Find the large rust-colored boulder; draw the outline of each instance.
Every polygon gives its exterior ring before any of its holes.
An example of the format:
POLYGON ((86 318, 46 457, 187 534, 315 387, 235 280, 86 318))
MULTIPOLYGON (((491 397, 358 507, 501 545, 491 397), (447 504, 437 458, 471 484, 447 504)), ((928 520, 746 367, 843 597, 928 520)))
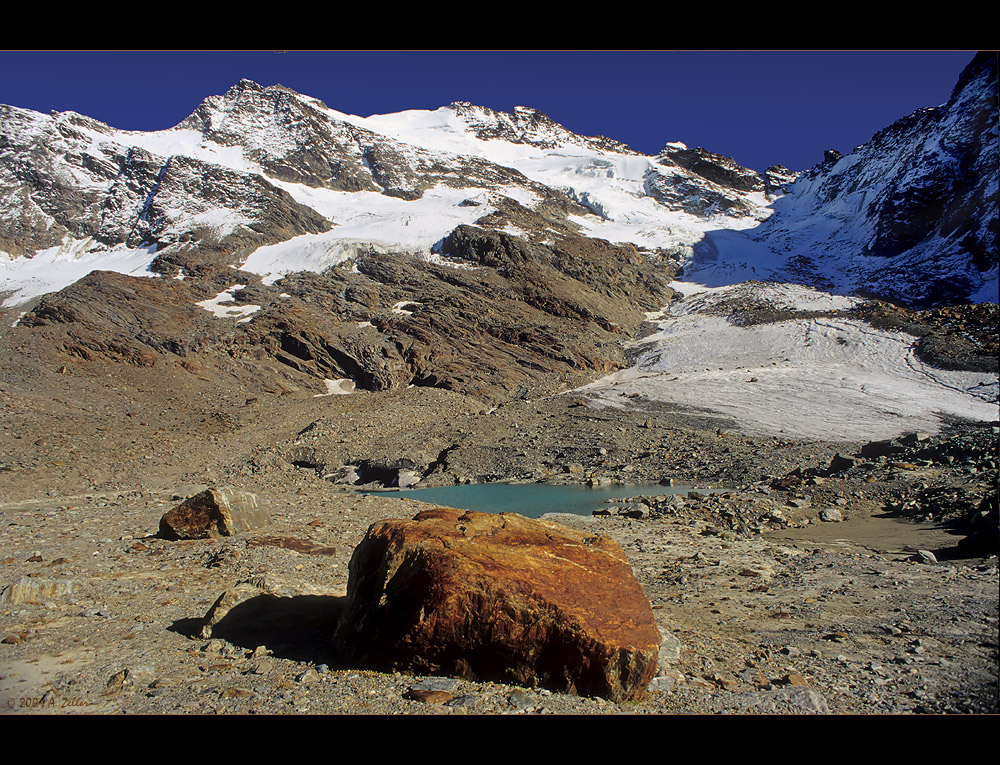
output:
POLYGON ((267 522, 267 511, 259 505, 256 495, 239 489, 226 488, 210 488, 189 498, 162 516, 159 525, 160 536, 170 539, 201 539, 230 536, 241 531, 247 531, 263 525, 267 522))
POLYGON ((389 671, 458 676, 477 681, 496 681, 619 700, 642 698, 656 670, 660 637, 650 605, 618 544, 611 539, 512 514, 494 514, 439 508, 418 513, 412 520, 386 520, 372 525, 353 555, 350 566, 347 607, 335 632, 334 643, 351 665, 389 671))

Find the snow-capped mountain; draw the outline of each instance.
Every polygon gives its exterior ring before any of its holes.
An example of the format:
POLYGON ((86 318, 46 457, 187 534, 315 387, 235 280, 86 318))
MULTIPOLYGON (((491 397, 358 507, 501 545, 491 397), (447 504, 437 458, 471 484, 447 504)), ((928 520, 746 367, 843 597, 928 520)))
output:
POLYGON ((844 157, 834 156, 804 175, 774 207, 774 215, 752 235, 755 241, 766 244, 771 251, 790 253, 781 269, 791 277, 816 273, 839 291, 862 288, 912 304, 929 305, 967 300, 997 302, 998 141, 997 54, 981 54, 965 69, 948 102, 939 108, 925 108, 897 121, 844 157))
MULTIPOLYGON (((347 409, 374 404, 395 418, 394 402, 423 387, 480 415, 511 401, 573 391, 575 406, 690 411, 702 424, 793 438, 831 440, 888 437, 904 429, 935 430, 948 417, 991 420, 996 417, 995 305, 918 312, 854 296, 863 290, 920 304, 997 299, 997 207, 996 56, 980 55, 969 65, 948 104, 903 118, 845 157, 829 151, 823 163, 802 173, 777 165, 760 174, 707 149, 667 141, 657 156, 645 156, 610 138, 578 136, 529 107, 507 114, 461 102, 430 110, 357 118, 283 87, 242 81, 173 128, 150 133, 121 131, 76 113, 46 114, 0 106, 0 385, 24 401, 47 401, 55 390, 71 424, 81 409, 63 390, 85 390, 84 405, 117 391, 128 419, 139 386, 157 403, 191 398, 194 430, 229 413, 219 427, 235 427, 243 406, 285 395, 322 410, 327 395, 368 391, 348 401, 347 409)), ((287 460, 312 467, 366 464, 371 471, 437 474, 458 442, 434 440, 393 447, 391 465, 350 429, 336 435, 345 450, 320 454, 290 440, 287 460)), ((476 480, 508 478, 517 472, 496 452, 476 480)))
MULTIPOLYGON (((440 109, 361 118, 336 112, 317 100, 282 87, 242 81, 224 95, 209 97, 178 127, 154 133, 122 132, 75 113, 46 115, 0 106, 0 252, 0 285, 9 306, 68 284, 95 268, 131 273, 178 273, 208 259, 273 278, 299 270, 321 270, 363 251, 404 251, 432 258, 449 231, 497 212, 506 198, 528 208, 548 207, 582 234, 672 255, 709 284, 773 278, 824 285, 841 292, 864 289, 919 303, 996 298, 997 140, 996 57, 984 53, 967 68, 947 105, 906 116, 845 157, 829 159, 801 176, 777 165, 762 175, 708 151, 668 142, 657 157, 646 157, 609 138, 577 136, 534 109, 519 107, 510 115, 460 101, 440 109)), ((552 233, 524 230, 521 234, 539 242, 552 233)), ((501 214, 491 226, 516 230, 501 214)))
MULTIPOLYGON (((301 269, 321 270, 361 251, 405 251, 433 257, 435 248, 456 225, 478 221, 510 200, 529 208, 560 209, 559 217, 582 233, 685 256, 707 227, 747 227, 768 216, 768 184, 755 173, 741 169, 741 182, 705 171, 719 156, 697 164, 684 160, 690 152, 672 143, 658 158, 645 157, 610 139, 577 136, 533 109, 518 108, 512 116, 460 102, 434 111, 359 118, 333 111, 320 102, 278 86, 266 88, 244 80, 222 96, 210 97, 178 127, 155 133, 123 132, 71 112, 47 116, 4 106, 0 180, 4 215, 0 230, 0 247, 8 256, 0 275, 0 289, 15 292, 8 305, 69 284, 92 268, 173 274, 207 256, 271 277, 301 269)), ((535 230, 528 238, 552 236, 535 230)))

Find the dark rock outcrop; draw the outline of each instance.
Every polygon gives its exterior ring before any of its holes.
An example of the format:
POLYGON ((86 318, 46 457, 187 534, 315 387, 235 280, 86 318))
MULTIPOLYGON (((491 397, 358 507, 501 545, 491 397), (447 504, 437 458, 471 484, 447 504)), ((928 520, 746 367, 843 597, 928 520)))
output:
POLYGON ((465 102, 454 102, 448 107, 467 124, 468 130, 481 140, 500 140, 511 143, 535 146, 541 148, 554 148, 574 145, 622 154, 636 154, 626 144, 604 136, 587 137, 574 134, 537 109, 517 105, 510 114, 465 102))
POLYGON ((765 189, 765 183, 759 173, 739 165, 732 158, 710 152, 700 147, 692 149, 675 144, 668 144, 658 157, 658 162, 664 166, 676 165, 684 168, 711 182, 724 187, 744 192, 761 191, 765 189))
POLYGON ((672 210, 682 211, 697 216, 716 216, 766 218, 768 213, 747 196, 756 192, 775 191, 759 173, 741 166, 731 158, 709 152, 702 148, 690 149, 682 144, 667 144, 656 159, 658 168, 648 170, 644 178, 644 191, 662 205, 672 210))
POLYGON ((774 165, 767 168, 763 175, 766 186, 768 194, 786 193, 791 185, 801 174, 782 165, 774 165))
POLYGON ((108 271, 93 271, 84 278, 60 291, 43 296, 36 307, 22 318, 21 324, 26 327, 52 327, 51 334, 65 352, 74 357, 90 360, 101 358, 142 366, 155 366, 160 352, 182 357, 211 347, 221 324, 207 312, 195 305, 195 301, 204 294, 191 290, 185 281, 130 277, 108 271))

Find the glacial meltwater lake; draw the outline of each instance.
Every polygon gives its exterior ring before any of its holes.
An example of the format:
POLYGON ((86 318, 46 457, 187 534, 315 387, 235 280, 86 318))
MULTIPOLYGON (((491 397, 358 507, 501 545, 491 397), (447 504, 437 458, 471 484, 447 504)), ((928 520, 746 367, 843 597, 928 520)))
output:
POLYGON ((547 513, 570 513, 590 516, 594 510, 607 506, 607 500, 617 500, 628 497, 680 494, 693 490, 709 493, 711 489, 695 489, 689 486, 669 486, 654 484, 591 487, 578 485, 520 484, 488 483, 450 486, 446 487, 370 492, 362 492, 369 495, 411 499, 461 509, 496 513, 511 512, 535 519, 547 513))

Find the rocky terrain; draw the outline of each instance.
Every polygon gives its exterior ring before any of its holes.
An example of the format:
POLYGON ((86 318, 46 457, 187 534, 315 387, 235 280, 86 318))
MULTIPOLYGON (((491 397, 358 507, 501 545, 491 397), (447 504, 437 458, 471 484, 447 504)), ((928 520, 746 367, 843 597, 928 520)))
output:
POLYGON ((88 432, 59 408, 97 402, 81 384, 74 392, 44 387, 73 375, 35 375, 35 394, 53 408, 7 426, 15 449, 3 465, 3 539, 2 694, 6 712, 333 712, 342 713, 997 712, 997 423, 956 423, 938 435, 917 434, 891 443, 828 443, 751 437, 690 413, 655 405, 625 413, 596 407, 582 396, 562 395, 504 403, 491 411, 464 394, 430 388, 316 397, 309 391, 263 394, 265 402, 232 401, 233 392, 197 380, 160 411, 151 400, 163 390, 130 374, 151 369, 116 366, 132 379, 130 397, 102 396, 104 430, 88 432), (635 481, 637 495, 596 516, 558 516, 560 524, 610 535, 622 546, 664 633, 659 672, 645 701, 623 704, 510 686, 366 672, 335 665, 329 637, 345 596, 349 558, 369 525, 385 517, 410 518, 422 504, 388 495, 364 496, 331 480, 326 467, 351 459, 378 478, 431 458, 442 483, 466 480, 635 481), (158 535, 159 517, 206 482, 254 491, 271 517, 264 527, 219 540, 169 541, 158 535), (198 638, 203 619, 220 594, 240 584, 260 591, 255 607, 207 639, 198 638), (640 483, 669 479, 702 490, 669 498, 643 498, 640 483), (76 423, 75 433, 52 427, 58 421, 76 423))
MULTIPOLYGON (((961 483, 943 469, 904 470, 885 467, 877 472, 902 474, 883 482, 845 476, 820 484, 847 501, 838 507, 849 520, 824 525, 814 508, 798 509, 781 493, 735 492, 661 511, 558 519, 567 526, 606 532, 622 545, 665 633, 660 672, 646 701, 624 705, 527 689, 437 679, 422 686, 446 692, 439 704, 407 699, 422 679, 331 667, 329 634, 346 586, 347 562, 367 526, 383 517, 409 517, 420 505, 408 500, 356 496, 295 468, 281 482, 251 482, 273 515, 271 524, 257 532, 215 541, 168 542, 155 536, 158 517, 194 486, 95 493, 4 504, 4 581, 23 588, 4 603, 2 691, 7 711, 112 712, 564 713, 757 712, 997 712, 997 554, 946 559, 955 542, 949 529, 925 521, 908 525, 878 517, 905 497, 984 489, 991 479, 962 471, 961 483), (217 598, 241 581, 261 590, 259 609, 207 640, 196 637, 202 619, 217 598), (771 501, 752 521, 779 530, 761 533, 727 524, 727 515, 760 510, 760 499, 771 501), (942 561, 930 562, 916 551, 930 548, 942 561)), ((994 486, 992 535, 996 542, 996 495, 994 486)))
POLYGON ((657 157, 643 157, 612 138, 576 136, 532 108, 505 114, 459 102, 409 122, 348 116, 287 88, 242 81, 168 131, 129 134, 74 113, 46 115, 0 106, 0 710, 4 713, 997 713, 998 709, 997 309, 996 283, 996 56, 980 55, 969 65, 948 104, 904 118, 847 156, 835 152, 802 175, 776 165, 761 175, 710 151, 669 143, 657 157), (568 528, 611 537, 624 551, 664 638, 647 696, 623 703, 497 683, 370 672, 339 661, 331 637, 345 605, 350 557, 372 523, 411 516, 427 506, 389 488, 498 482, 634 486, 634 495, 585 516, 552 513, 568 528), (252 496, 266 519, 222 539, 178 540, 160 530, 162 515, 209 485, 252 496), (650 484, 678 486, 676 494, 653 496, 650 484), (217 602, 232 610, 205 621, 217 602))

